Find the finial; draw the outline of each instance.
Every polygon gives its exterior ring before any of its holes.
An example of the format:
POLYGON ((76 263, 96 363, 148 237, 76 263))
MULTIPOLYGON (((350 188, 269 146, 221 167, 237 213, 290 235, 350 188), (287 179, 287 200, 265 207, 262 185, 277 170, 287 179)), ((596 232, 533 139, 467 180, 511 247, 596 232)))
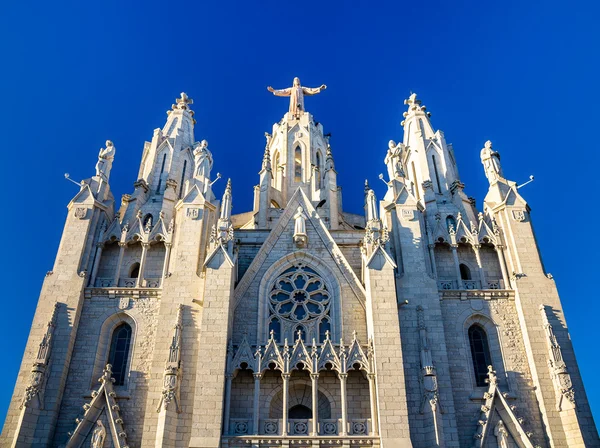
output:
POLYGON ((353 341, 357 341, 357 333, 355 329, 353 332, 353 341))
POLYGON ((302 338, 302 330, 299 329, 296 334, 297 336, 297 340, 301 340, 302 338))
POLYGON ((268 145, 267 145, 264 152, 262 164, 262 169, 269 171, 271 171, 272 167, 271 166, 271 162, 270 151, 268 145))
POLYGON ((142 217, 142 213, 141 209, 139 210, 138 210, 136 214, 136 218, 141 219, 142 217))
POLYGON ((270 330, 270 340, 274 340, 274 330, 270 330))
POLYGON ((226 186, 226 192, 232 193, 231 192, 231 178, 228 178, 228 180, 226 186))
POLYGON ((189 105, 193 104, 193 100, 187 96, 188 95, 184 92, 180 93, 180 98, 176 98, 176 104, 172 105, 172 109, 189 110, 189 105))
POLYGON ((329 340, 330 338, 330 331, 328 330, 326 330, 325 335, 325 340, 329 340))

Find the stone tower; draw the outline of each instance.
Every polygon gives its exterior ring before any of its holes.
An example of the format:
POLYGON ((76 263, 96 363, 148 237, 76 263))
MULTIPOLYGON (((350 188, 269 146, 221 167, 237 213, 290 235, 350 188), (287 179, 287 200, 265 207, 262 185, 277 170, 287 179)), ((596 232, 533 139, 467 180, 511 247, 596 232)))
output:
POLYGON ((571 344, 555 283, 543 268, 531 224, 530 210, 515 184, 504 176, 499 154, 488 141, 479 155, 490 184, 481 212, 464 192, 451 145, 432 126, 429 114, 414 93, 405 103, 402 143, 390 142, 385 157, 387 193, 380 202, 366 184, 363 216, 344 212, 329 136, 305 108, 304 97, 320 93, 327 87, 307 88, 296 78, 292 87, 270 92, 290 98, 290 109, 268 134, 251 211, 232 214, 233 185, 229 180, 220 201, 213 195, 213 156, 206 141, 195 142, 192 100, 182 93, 167 115, 167 122, 145 144, 137 180, 116 211, 109 183, 116 147, 109 140, 99 154, 96 175, 83 181, 79 192, 68 205, 67 220, 53 271, 47 272, 0 444, 15 447, 331 447, 599 447, 600 443, 571 344))

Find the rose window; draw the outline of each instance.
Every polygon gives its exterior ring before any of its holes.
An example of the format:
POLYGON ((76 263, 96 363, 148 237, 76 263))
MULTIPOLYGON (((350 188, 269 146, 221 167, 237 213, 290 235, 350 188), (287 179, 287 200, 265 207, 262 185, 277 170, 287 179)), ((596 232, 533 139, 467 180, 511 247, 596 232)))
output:
POLYGON ((306 322, 317 318, 328 312, 330 301, 330 296, 323 281, 313 269, 300 265, 287 270, 275 281, 270 294, 270 303, 273 313, 283 318, 298 322, 306 322))
POLYGON ((299 331, 303 340, 308 343, 313 338, 322 339, 320 332, 329 331, 331 327, 329 316, 330 312, 331 296, 325 282, 317 272, 301 263, 299 263, 285 271, 275 280, 269 293, 270 327, 278 337, 282 332, 285 337, 295 341, 299 331))

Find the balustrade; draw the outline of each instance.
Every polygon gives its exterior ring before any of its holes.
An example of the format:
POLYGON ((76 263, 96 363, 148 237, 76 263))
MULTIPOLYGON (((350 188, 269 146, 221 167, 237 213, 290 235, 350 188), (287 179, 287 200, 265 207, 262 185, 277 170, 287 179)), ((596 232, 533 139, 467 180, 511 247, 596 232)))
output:
POLYGON ((479 290, 483 289, 496 290, 505 289, 505 282, 501 279, 487 279, 484 288, 481 287, 481 281, 477 280, 461 280, 462 288, 458 285, 456 280, 452 279, 439 279, 438 282, 438 290, 457 290, 461 289, 470 290, 479 290))

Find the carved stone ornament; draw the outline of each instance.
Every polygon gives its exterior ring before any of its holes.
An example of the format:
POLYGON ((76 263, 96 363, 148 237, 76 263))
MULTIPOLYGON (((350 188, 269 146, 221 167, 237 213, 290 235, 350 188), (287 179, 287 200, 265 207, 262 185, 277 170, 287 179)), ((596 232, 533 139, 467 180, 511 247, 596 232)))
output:
POLYGON ((199 209, 197 208, 188 208, 186 212, 186 216, 190 219, 194 219, 192 220, 198 219, 199 215, 199 209))
POLYGON ((83 207, 76 207, 75 209, 74 216, 79 219, 84 219, 87 213, 87 208, 83 207))
POLYGON ((129 308, 130 304, 130 298, 128 297, 123 297, 119 299, 119 301, 118 308, 122 310, 129 308))
POLYGON ((165 366, 163 381, 163 387, 157 412, 166 411, 171 403, 174 402, 176 412, 181 413, 180 401, 181 363, 181 347, 182 325, 182 316, 183 306, 179 305, 176 321, 173 331, 173 336, 165 366))
POLYGON ((401 218, 404 220, 409 221, 414 219, 414 210, 410 209, 402 209, 401 214, 401 218))
POLYGON ((513 219, 517 221, 521 222, 525 221, 526 217, 525 215, 525 211, 521 210, 512 210, 513 219))

